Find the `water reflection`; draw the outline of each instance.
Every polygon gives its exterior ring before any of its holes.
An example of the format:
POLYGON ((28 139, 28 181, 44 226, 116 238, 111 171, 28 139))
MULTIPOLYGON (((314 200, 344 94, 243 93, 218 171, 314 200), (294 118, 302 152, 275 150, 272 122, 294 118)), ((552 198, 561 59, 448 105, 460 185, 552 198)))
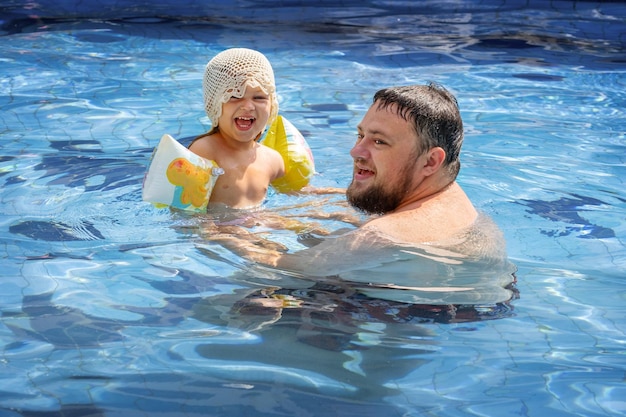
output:
POLYGON ((193 317, 209 324, 244 330, 259 336, 258 343, 213 343, 197 345, 196 352, 210 361, 216 361, 230 369, 230 373, 219 375, 235 383, 251 384, 281 380, 287 384, 318 392, 332 391, 342 396, 373 400, 396 394, 393 382, 412 372, 431 359, 429 355, 438 350, 435 335, 426 323, 456 323, 503 318, 514 314, 509 300, 489 306, 455 305, 422 305, 397 302, 368 297, 349 285, 343 284, 315 283, 310 288, 290 289, 271 287, 239 290, 232 294, 203 299, 193 307, 193 317))
MULTIPOLYGON (((399 395, 393 384, 432 359, 439 349, 432 325, 475 322, 510 317, 515 313, 511 302, 519 297, 515 284, 514 266, 507 262, 465 260, 428 256, 416 256, 417 247, 411 251, 396 249, 392 256, 390 248, 375 248, 378 253, 367 253, 356 263, 350 253, 341 250, 341 256, 347 260, 340 275, 310 276, 247 264, 229 278, 246 286, 231 293, 204 298, 194 305, 193 318, 223 328, 237 329, 256 336, 254 343, 212 341, 195 347, 198 354, 221 369, 219 376, 237 384, 255 384, 278 380, 311 392, 328 392, 357 400, 382 401, 385 397, 399 395)), ((198 244, 198 250, 216 261, 221 258, 216 247, 198 244)))

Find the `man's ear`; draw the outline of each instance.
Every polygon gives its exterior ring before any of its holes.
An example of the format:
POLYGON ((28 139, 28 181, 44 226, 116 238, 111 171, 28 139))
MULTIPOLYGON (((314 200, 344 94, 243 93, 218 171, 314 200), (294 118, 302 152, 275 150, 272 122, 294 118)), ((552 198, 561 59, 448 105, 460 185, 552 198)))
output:
POLYGON ((440 147, 435 147, 430 149, 427 153, 427 158, 423 167, 425 175, 431 175, 438 171, 442 166, 445 160, 446 156, 446 152, 440 147))

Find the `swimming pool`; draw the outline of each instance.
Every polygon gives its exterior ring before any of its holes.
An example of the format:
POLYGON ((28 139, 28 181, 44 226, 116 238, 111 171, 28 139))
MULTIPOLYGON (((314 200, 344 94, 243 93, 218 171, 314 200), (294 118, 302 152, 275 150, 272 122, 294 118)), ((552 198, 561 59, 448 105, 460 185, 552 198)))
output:
MULTIPOLYGON (((2 3, 0 153, 2 264, 0 340, 0 416, 252 415, 429 416, 505 415, 606 416, 626 413, 625 306, 626 142, 625 5, 611 2, 524 1, 370 2, 285 1, 272 8, 259 1, 170 4, 164 1, 149 6, 122 1, 28 3, 9 0, 2 3), (450 88, 458 97, 467 130, 459 181, 479 208, 491 216, 505 232, 510 259, 517 265, 519 299, 488 309, 466 307, 458 310, 405 308, 326 285, 303 289, 287 279, 252 286, 253 277, 240 278, 246 262, 226 251, 207 250, 197 231, 202 218, 160 211, 141 201, 141 182, 149 156, 163 132, 184 140, 206 130, 199 78, 208 58, 233 45, 255 48, 267 55, 275 69, 282 113, 303 131, 314 152, 319 173, 312 182, 319 186, 346 186, 351 176, 350 150, 356 126, 378 87, 435 80, 450 88), (281 301, 281 308, 261 308, 251 300, 281 301)), ((301 206, 313 205, 321 210, 341 209, 340 198, 320 202, 316 197, 269 196, 266 209, 300 215, 301 206)), ((293 232, 267 230, 265 236, 299 248, 293 232)), ((337 219, 320 222, 330 230, 347 226, 337 219)))

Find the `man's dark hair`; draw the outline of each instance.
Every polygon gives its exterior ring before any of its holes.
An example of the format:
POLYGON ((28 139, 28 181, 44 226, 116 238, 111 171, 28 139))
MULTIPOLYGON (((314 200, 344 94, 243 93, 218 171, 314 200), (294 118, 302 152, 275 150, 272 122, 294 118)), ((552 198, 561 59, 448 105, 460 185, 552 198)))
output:
POLYGON ((394 107, 398 115, 408 122, 412 123, 419 140, 418 149, 420 155, 434 147, 441 147, 446 153, 444 164, 452 179, 456 178, 460 169, 460 152, 463 140, 463 125, 456 97, 442 86, 435 83, 430 83, 426 85, 417 85, 385 88, 375 93, 373 102, 378 104, 379 109, 394 107))

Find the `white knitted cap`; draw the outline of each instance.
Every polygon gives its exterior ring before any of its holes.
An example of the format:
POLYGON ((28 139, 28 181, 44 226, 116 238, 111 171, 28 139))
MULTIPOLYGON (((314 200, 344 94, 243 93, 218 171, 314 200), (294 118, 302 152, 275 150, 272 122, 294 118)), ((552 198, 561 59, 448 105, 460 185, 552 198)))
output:
POLYGON ((244 48, 231 48, 218 54, 210 60, 205 69, 203 84, 204 102, 206 112, 211 121, 213 129, 218 126, 218 121, 222 111, 222 104, 226 102, 232 97, 240 98, 245 94, 246 86, 254 88, 259 87, 270 96, 271 108, 268 126, 272 122, 278 113, 278 103, 273 70, 269 61, 264 55, 257 51, 244 48))

